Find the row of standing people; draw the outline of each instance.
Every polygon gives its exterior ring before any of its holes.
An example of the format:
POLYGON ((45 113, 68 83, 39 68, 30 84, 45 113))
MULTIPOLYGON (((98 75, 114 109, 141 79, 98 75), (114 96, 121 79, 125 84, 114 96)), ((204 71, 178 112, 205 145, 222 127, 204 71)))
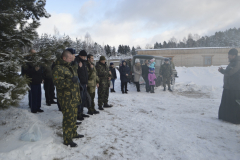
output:
POLYGON ((72 141, 75 138, 80 138, 85 137, 77 133, 77 128, 76 124, 77 120, 84 120, 84 117, 89 117, 89 115, 98 114, 101 113, 95 109, 95 104, 94 100, 96 87, 98 88, 98 108, 100 111, 113 106, 108 104, 109 90, 110 80, 113 78, 106 63, 106 60, 104 56, 101 56, 95 67, 94 62, 93 55, 87 54, 85 50, 80 51, 79 55, 75 58, 75 49, 69 48, 64 50, 61 57, 56 60, 56 65, 53 69, 53 80, 57 90, 57 97, 62 110, 63 116, 63 134, 64 144, 72 147, 76 147, 78 145, 72 141), (88 115, 83 114, 83 110, 84 106, 88 108, 88 115))
MULTIPOLYGON (((145 82, 146 86, 146 92, 154 93, 154 89, 155 83, 157 78, 155 74, 155 59, 151 59, 150 61, 146 60, 144 65, 142 65, 141 66, 139 58, 135 60, 135 64, 133 67, 134 78, 134 82, 136 86, 137 90, 137 92, 140 92, 140 86, 139 81, 141 76, 142 76, 145 82)), ((172 67, 169 62, 169 59, 167 58, 165 59, 164 60, 164 64, 161 65, 160 69, 159 74, 163 81, 164 92, 165 90, 166 92, 166 83, 168 86, 168 90, 171 91, 172 91, 170 84, 172 73, 173 75, 172 67)), ((127 93, 127 83, 129 82, 130 76, 130 68, 127 64, 123 59, 122 64, 119 69, 120 74, 121 86, 122 94, 127 93)))

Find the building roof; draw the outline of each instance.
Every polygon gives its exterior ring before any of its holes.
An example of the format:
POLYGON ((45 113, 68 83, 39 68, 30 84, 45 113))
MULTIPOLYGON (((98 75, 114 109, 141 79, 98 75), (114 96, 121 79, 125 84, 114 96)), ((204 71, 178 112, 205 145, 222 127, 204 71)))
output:
MULTIPOLYGON (((186 50, 201 49, 222 49, 233 48, 235 47, 197 47, 193 48, 170 48, 156 49, 138 49, 135 51, 150 51, 165 50, 186 50)), ((238 48, 237 46, 236 48, 238 48)))

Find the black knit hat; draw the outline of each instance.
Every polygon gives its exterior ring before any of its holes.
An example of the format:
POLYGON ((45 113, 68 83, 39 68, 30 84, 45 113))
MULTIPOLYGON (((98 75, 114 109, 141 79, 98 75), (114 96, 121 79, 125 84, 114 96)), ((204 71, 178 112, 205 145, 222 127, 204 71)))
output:
POLYGON ((237 57, 238 53, 238 50, 234 48, 233 48, 227 53, 231 55, 236 55, 237 57))
POLYGON ((79 56, 87 56, 87 52, 85 50, 81 50, 79 53, 79 56))
POLYGON ((76 53, 75 50, 76 49, 70 48, 65 49, 71 53, 71 54, 75 54, 76 53))

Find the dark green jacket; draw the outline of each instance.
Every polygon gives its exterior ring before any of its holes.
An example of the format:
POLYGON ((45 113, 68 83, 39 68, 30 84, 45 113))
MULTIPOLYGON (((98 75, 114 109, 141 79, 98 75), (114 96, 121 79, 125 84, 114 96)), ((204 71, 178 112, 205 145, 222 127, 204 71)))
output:
POLYGON ((77 64, 73 65, 70 63, 65 62, 65 61, 60 58, 56 61, 56 64, 54 68, 53 69, 53 81, 56 87, 57 91, 57 97, 61 107, 71 107, 73 103, 74 104, 79 104, 81 103, 81 99, 80 92, 79 83, 73 83, 72 81, 72 77, 77 76, 78 78, 77 69, 77 64))
POLYGON ((169 64, 163 63, 165 64, 162 64, 160 68, 159 75, 162 75, 164 77, 171 77, 172 73, 173 74, 171 65, 169 64))
POLYGON ((104 64, 103 64, 99 61, 100 62, 97 62, 96 66, 97 74, 98 78, 99 76, 99 83, 106 82, 108 82, 110 85, 109 77, 111 77, 111 74, 109 72, 109 68, 106 63, 104 64))

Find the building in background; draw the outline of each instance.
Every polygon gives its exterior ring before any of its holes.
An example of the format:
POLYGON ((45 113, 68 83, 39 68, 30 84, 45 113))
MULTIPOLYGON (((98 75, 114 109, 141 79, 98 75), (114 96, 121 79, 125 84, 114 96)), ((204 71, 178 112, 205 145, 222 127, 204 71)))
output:
MULTIPOLYGON (((232 48, 230 47, 205 47, 203 48, 172 48, 156 49, 136 50, 137 54, 140 55, 150 55, 166 57, 170 57, 172 58, 175 65, 176 66, 194 67, 195 66, 212 66, 210 65, 216 66, 225 65, 229 64, 228 59, 228 51, 232 48)), ((240 52, 240 48, 236 48, 239 52, 240 52)))

